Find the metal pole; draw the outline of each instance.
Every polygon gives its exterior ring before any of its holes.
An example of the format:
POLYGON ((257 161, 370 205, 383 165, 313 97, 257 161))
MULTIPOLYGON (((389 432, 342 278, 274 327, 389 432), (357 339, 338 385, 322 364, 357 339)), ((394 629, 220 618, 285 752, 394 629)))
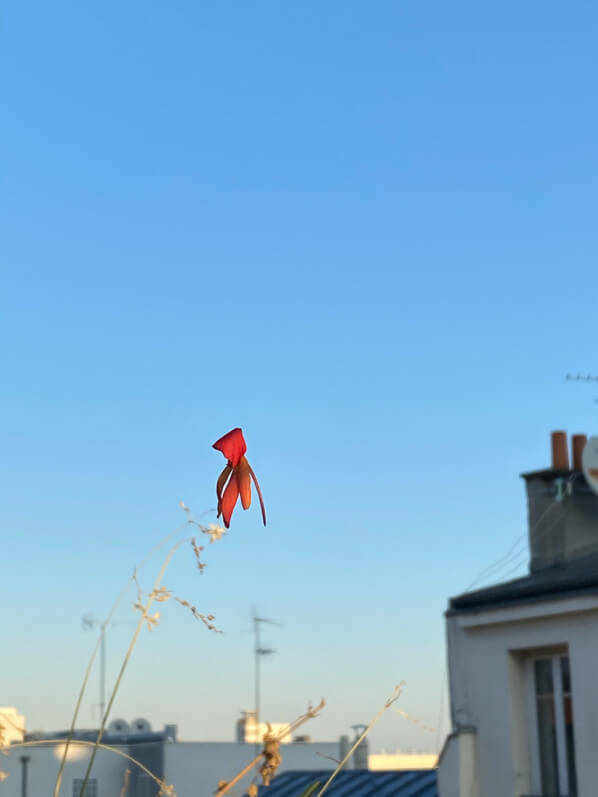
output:
POLYGON ((27 797, 27 766, 30 760, 30 756, 21 756, 20 761, 22 765, 21 793, 21 797, 27 797))
POLYGON ((256 755, 259 754, 260 738, 259 739, 260 717, 260 646, 259 621, 256 613, 254 609, 254 624, 255 646, 254 652, 255 660, 255 711, 256 733, 256 755))
POLYGON ((106 633, 106 627, 104 623, 102 626, 101 648, 100 669, 100 715, 101 721, 104 717, 105 707, 106 706, 105 699, 106 673, 105 643, 106 633))
POLYGON ((255 606, 253 610, 254 634, 255 682, 255 711, 256 733, 256 756, 260 751, 260 745, 262 741, 260 737, 260 719, 261 681, 260 656, 271 654, 275 653, 274 649, 261 647, 260 630, 260 623, 268 623, 274 625, 280 625, 271 620, 258 616, 255 606))

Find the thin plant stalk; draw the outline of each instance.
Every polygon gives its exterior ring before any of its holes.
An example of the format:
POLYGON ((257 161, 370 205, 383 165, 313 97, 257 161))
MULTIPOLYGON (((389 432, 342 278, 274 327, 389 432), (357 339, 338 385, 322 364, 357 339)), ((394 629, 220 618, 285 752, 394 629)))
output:
POLYGON ((379 711, 356 740, 351 748, 318 792, 317 797, 321 797, 341 770, 362 741, 376 724, 382 716, 400 696, 405 682, 402 682, 396 686, 390 698, 385 703, 379 711))
MULTIPOLYGON (((60 790, 69 747, 72 740, 82 701, 96 657, 106 630, 127 591, 136 578, 137 567, 116 599, 106 619, 101 627, 101 631, 91 655, 84 677, 76 704, 61 760, 53 794, 53 797, 58 797, 60 790)), ((155 545, 150 550, 141 562, 140 567, 168 540, 189 525, 196 521, 190 519, 170 532, 155 545)), ((213 510, 199 514, 199 518, 213 511, 213 510)))
MULTIPOLYGON (((170 794, 174 794, 172 787, 149 770, 143 763, 116 747, 100 743, 83 740, 71 740, 71 744, 77 746, 97 747, 120 756, 126 759, 135 765, 148 775, 160 787, 161 791, 170 794)), ((55 744, 65 744, 65 739, 44 739, 26 742, 14 743, 10 744, 10 749, 55 744)))
POLYGON ((147 602, 143 609, 142 615, 137 626, 122 664, 103 717, 94 748, 90 757, 79 795, 79 797, 84 797, 85 791, 99 745, 103 736, 105 725, 113 704, 123 676, 140 633, 161 582, 162 578, 171 558, 184 541, 183 539, 171 548, 163 563, 155 582, 152 590, 149 594, 147 602))
POLYGON ((66 740, 58 772, 54 790, 54 797, 58 797, 61 785, 69 747, 72 740, 76 723, 83 698, 90 676, 97 653, 105 633, 106 627, 111 620, 126 591, 130 585, 131 581, 129 580, 121 592, 114 604, 109 614, 107 620, 101 625, 101 632, 97 640, 88 664, 80 690, 71 723, 68 736, 66 740))
MULTIPOLYGON (((314 708, 310 708, 304 715, 302 715, 280 731, 275 738, 279 741, 289 733, 293 732, 307 721, 317 716, 318 712, 324 708, 325 702, 323 699, 319 705, 314 708)), ((241 770, 235 775, 233 779, 227 782, 219 789, 215 793, 214 797, 222 797, 258 764, 263 757, 263 753, 260 753, 241 770)))

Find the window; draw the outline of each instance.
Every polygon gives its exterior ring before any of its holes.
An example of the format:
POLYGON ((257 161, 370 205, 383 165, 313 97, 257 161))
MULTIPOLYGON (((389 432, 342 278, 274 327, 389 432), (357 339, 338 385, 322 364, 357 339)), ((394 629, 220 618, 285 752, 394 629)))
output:
POLYGON ((574 797, 577 793, 577 782, 575 765, 572 691, 569 658, 566 653, 558 653, 534 656, 531 660, 534 698, 535 728, 537 735, 537 747, 539 779, 543 797, 574 797))
MULTIPOLYGON (((97 797, 98 795, 97 778, 90 778, 85 789, 84 797, 97 797)), ((73 779, 73 784, 72 797, 80 797, 83 783, 83 778, 79 779, 73 779)))

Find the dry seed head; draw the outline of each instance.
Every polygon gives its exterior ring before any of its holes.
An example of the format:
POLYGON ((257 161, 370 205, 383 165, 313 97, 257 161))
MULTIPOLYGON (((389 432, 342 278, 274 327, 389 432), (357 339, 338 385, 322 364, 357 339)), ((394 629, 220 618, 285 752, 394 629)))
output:
POLYGON ((263 762, 259 771, 265 786, 269 786, 271 781, 282 761, 282 756, 280 752, 280 739, 272 733, 270 724, 268 724, 268 730, 264 737, 264 748, 262 752, 263 762))
POLYGON ((217 541, 223 537, 227 533, 225 528, 219 525, 212 523, 210 523, 207 527, 200 524, 198 524, 200 529, 202 533, 207 534, 210 538, 210 544, 217 541))
POLYGON ((258 787, 255 783, 251 783, 247 790, 248 797, 257 797, 258 793, 258 787))
POLYGON ((151 596, 158 602, 165 602, 169 600, 172 596, 172 592, 165 587, 161 587, 157 589, 152 591, 151 596))
POLYGON ((198 609, 187 601, 173 594, 173 598, 181 605, 189 609, 189 610, 197 620, 203 623, 211 631, 218 633, 222 633, 222 631, 215 627, 212 622, 215 618, 213 614, 205 615, 198 611, 198 609))
POLYGON ((159 621, 160 613, 155 611, 154 615, 148 615, 144 606, 139 603, 135 603, 133 607, 141 612, 145 620, 150 631, 157 625, 159 621))
POLYGON ((203 546, 199 546, 194 538, 192 538, 191 543, 195 556, 198 569, 200 570, 200 574, 203 574, 203 570, 206 566, 206 563, 201 562, 200 555, 203 550, 204 550, 203 546))
POLYGON ((8 778, 8 773, 4 771, 0 770, 0 783, 8 778))

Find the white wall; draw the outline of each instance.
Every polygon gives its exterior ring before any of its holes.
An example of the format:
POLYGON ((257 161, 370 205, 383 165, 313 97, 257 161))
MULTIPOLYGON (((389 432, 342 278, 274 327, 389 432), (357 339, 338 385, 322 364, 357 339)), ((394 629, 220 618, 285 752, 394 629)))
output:
MULTIPOLYGON (((598 692, 595 685, 598 668, 598 598, 588 597, 546 602, 511 608, 450 616, 447 621, 451 708, 453 730, 472 725, 476 730, 478 793, 484 797, 512 797, 527 793, 540 793, 539 785, 532 781, 530 734, 527 722, 526 686, 521 665, 526 653, 545 647, 568 645, 571 669, 576 760, 579 795, 584 797, 596 794, 595 785, 598 781, 598 692)), ((440 761, 440 797, 449 797, 454 793, 441 785, 446 782, 440 761)), ((450 766, 450 756, 445 765, 450 766)))
MULTIPOLYGON (((250 744, 222 742, 178 742, 165 745, 164 760, 164 779, 174 786, 177 797, 211 797, 216 789, 219 780, 230 780, 248 763, 255 757, 255 746, 250 744)), ((339 759, 339 745, 335 742, 310 743, 292 743, 281 746, 282 762, 279 772, 287 770, 331 770, 335 768, 335 762, 321 755, 339 759)), ((250 783, 255 772, 244 778, 234 790, 235 794, 241 795, 250 783)))
MULTIPOLYGON (((0 784, 0 797, 21 797, 21 764, 19 758, 27 755, 30 759, 27 768, 28 797, 48 797, 52 794, 61 758, 62 745, 56 746, 52 745, 41 747, 28 747, 8 748, 7 755, 0 756, 0 768, 8 773, 9 777, 0 784)), ((98 797, 119 797, 127 764, 124 759, 108 752, 100 750, 95 759, 92 776, 98 779, 98 797)), ((83 778, 89 757, 89 750, 74 746, 69 749, 69 761, 65 768, 61 797, 73 797, 73 778, 83 778)))
MULTIPOLYGON (((212 797, 220 779, 229 780, 255 757, 255 745, 231 742, 164 742, 164 780, 175 787, 177 797, 212 797)), ((29 756, 28 773, 28 797, 44 797, 51 796, 59 766, 62 745, 8 748, 8 755, 0 755, 0 769, 6 771, 10 777, 0 783, 0 797, 21 797, 21 769, 20 756, 29 756)), ((279 772, 286 770, 332 770, 339 755, 339 747, 337 742, 292 743, 281 746, 282 762, 279 772)), ((107 751, 99 750, 95 760, 91 776, 98 779, 98 797, 119 797, 128 763, 125 759, 107 751)), ((83 777, 89 757, 89 748, 73 745, 69 751, 69 761, 66 766, 61 797, 73 797, 73 779, 83 777)), ((240 782, 234 793, 241 796, 255 772, 240 782)), ((122 747, 123 752, 129 752, 129 747, 122 747)))

